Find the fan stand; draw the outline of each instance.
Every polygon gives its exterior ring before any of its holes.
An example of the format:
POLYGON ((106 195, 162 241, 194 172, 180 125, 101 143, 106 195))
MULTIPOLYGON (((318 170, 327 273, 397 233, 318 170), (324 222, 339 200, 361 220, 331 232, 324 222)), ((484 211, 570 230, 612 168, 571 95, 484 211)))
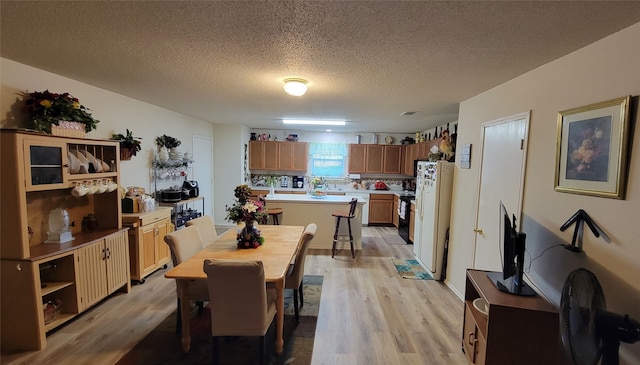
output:
POLYGON ((611 339, 602 339, 603 341, 602 361, 601 365, 619 365, 619 351, 620 341, 615 340, 611 339))

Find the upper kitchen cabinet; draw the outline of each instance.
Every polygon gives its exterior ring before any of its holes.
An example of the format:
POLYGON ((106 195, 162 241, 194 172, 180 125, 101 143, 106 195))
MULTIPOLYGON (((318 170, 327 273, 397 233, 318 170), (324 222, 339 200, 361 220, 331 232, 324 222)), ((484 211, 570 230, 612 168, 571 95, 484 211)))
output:
POLYGON ((280 171, 297 171, 306 172, 307 168, 308 150, 308 144, 304 142, 287 142, 265 141, 250 141, 249 146, 249 170, 280 171))
POLYGON ((414 160, 419 159, 418 155, 419 149, 418 144, 410 144, 404 146, 404 153, 403 174, 413 176, 414 172, 414 160))
POLYGON ((348 157, 349 162, 348 167, 349 173, 366 173, 367 144, 349 144, 348 157))
POLYGON ((384 145, 384 158, 383 173, 390 174, 400 174, 402 169, 402 149, 400 145, 384 145))
POLYGON ((402 171, 402 145, 396 145, 359 144, 349 144, 349 173, 391 174, 400 174, 402 171))
POLYGON ((296 171, 307 172, 308 144, 303 142, 278 142, 278 170, 287 171, 296 171))

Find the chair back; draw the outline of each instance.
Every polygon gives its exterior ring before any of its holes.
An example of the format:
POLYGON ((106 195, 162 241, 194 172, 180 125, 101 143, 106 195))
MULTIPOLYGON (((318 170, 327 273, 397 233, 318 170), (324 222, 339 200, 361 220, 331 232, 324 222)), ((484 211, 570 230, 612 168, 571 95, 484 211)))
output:
POLYGON ((217 240, 218 236, 216 231, 214 222, 213 217, 207 215, 203 215, 203 216, 187 221, 185 225, 188 227, 191 226, 197 226, 199 230, 203 247, 205 247, 217 240))
POLYGON ((266 333, 265 322, 269 323, 268 318, 267 292, 263 265, 262 261, 245 261, 208 259, 204 261, 203 269, 207 276, 208 289, 210 294, 211 318, 211 330, 213 336, 262 336, 266 333))
POLYGON ((357 204, 357 198, 352 198, 352 199, 350 203, 349 218, 351 218, 355 217, 355 211, 357 204))
POLYGON ((317 225, 314 223, 310 223, 312 224, 307 225, 303 234, 301 238, 301 246, 296 256, 292 271, 287 277, 285 284, 287 288, 298 288, 302 280, 304 272, 304 267, 308 250, 311 242, 315 235, 317 230, 317 225))
POLYGON ((191 227, 186 227, 168 234, 164 237, 165 242, 169 245, 174 267, 191 257, 203 249, 200 232, 197 226, 189 226, 191 227))

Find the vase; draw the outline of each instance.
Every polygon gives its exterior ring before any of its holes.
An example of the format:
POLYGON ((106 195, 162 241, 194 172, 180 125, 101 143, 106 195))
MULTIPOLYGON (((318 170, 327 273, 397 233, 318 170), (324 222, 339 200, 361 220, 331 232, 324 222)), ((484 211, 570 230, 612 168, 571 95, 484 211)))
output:
POLYGON ((166 147, 161 147, 159 152, 158 157, 161 162, 167 162, 169 159, 169 153, 166 147))
POLYGON ((260 233, 256 227, 256 222, 252 220, 253 221, 246 221, 244 227, 240 231, 237 236, 237 246, 239 249, 256 248, 260 245, 259 241, 260 233))

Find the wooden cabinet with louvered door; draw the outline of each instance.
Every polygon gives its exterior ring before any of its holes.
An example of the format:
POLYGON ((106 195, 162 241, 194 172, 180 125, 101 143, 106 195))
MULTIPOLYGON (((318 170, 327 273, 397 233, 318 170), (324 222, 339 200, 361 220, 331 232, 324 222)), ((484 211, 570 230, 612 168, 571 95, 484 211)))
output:
POLYGON ((363 144, 349 144, 348 157, 348 161, 349 165, 348 168, 349 173, 366 173, 366 159, 367 145, 363 144))
POLYGON ((103 239, 93 244, 78 249, 77 259, 78 261, 78 288, 79 310, 83 311, 99 301, 107 295, 107 286, 105 262, 107 255, 103 239))
POLYGON ((108 295, 114 292, 119 288, 130 284, 128 238, 125 233, 121 233, 105 238, 105 245, 107 256, 106 261, 107 283, 107 295, 108 295))
POLYGON ((388 174, 400 174, 402 170, 401 157, 402 157, 400 145, 385 145, 384 148, 384 158, 383 173, 388 174))
POLYGON ((383 173, 384 161, 384 145, 367 145, 366 162, 366 173, 383 173))
POLYGON ((83 311, 90 307, 118 289, 126 286, 126 290, 129 291, 129 267, 128 256, 127 237, 125 232, 121 232, 105 238, 94 243, 77 249, 77 270, 78 274, 77 278, 79 311, 83 311))

